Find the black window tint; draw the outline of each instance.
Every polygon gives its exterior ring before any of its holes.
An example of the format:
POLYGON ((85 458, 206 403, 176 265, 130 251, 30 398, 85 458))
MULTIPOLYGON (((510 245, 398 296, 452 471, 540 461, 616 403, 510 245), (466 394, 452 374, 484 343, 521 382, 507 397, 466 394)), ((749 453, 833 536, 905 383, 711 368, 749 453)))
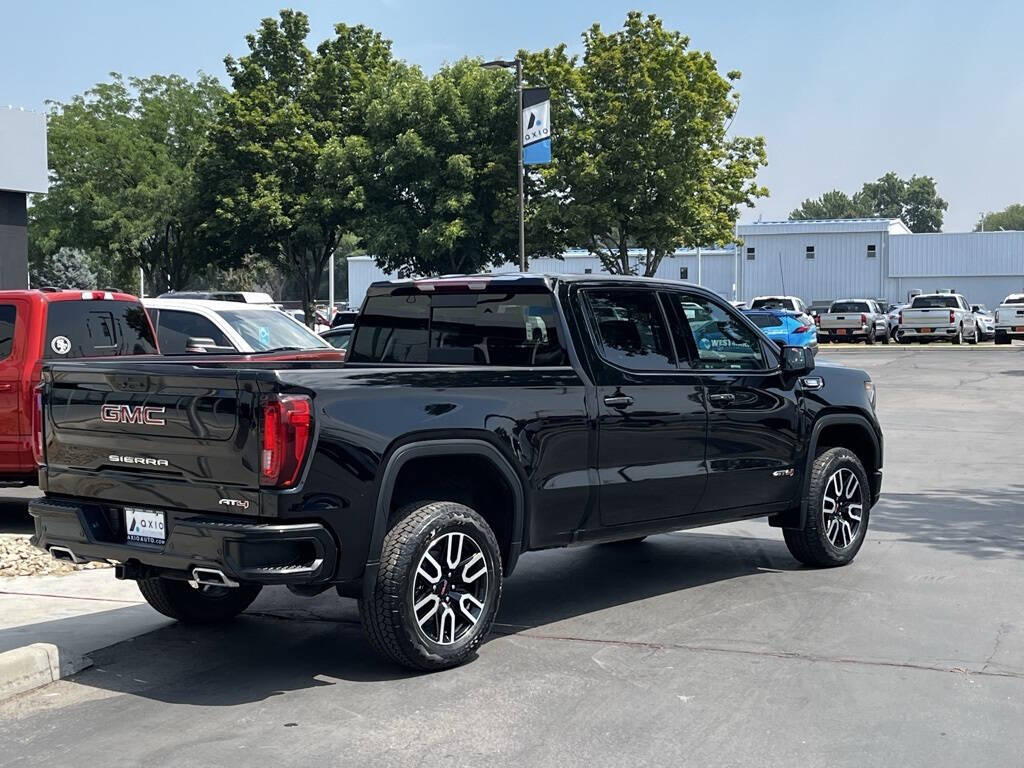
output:
POLYGON ((783 324, 782 320, 778 316, 769 314, 752 314, 748 316, 759 328, 779 327, 783 324))
POLYGON ((654 293, 646 290, 602 290, 587 292, 591 312, 601 346, 602 356, 610 362, 625 368, 637 370, 658 370, 675 369, 675 361, 661 312, 654 293))
POLYGON ((186 354, 188 338, 212 338, 215 345, 234 348, 226 336, 216 325, 206 318, 195 313, 183 311, 162 309, 159 312, 158 334, 161 352, 168 355, 186 354))
POLYGON ((567 361, 552 295, 548 293, 500 292, 477 292, 467 293, 375 296, 368 298, 359 319, 347 358, 352 362, 433 363, 448 365, 538 366, 566 365, 567 361))
POLYGON ((149 320, 142 305, 136 303, 104 300, 86 301, 53 301, 47 306, 46 344, 43 358, 52 359, 121 355, 155 354, 157 350, 149 320))
POLYGON ((736 316, 720 305, 698 295, 682 294, 673 294, 676 306, 689 328, 698 357, 693 367, 709 369, 760 369, 764 367, 760 337, 736 316))
POLYGON ((353 362, 404 363, 427 363, 428 331, 430 312, 430 297, 425 295, 383 295, 368 298, 358 322, 348 359, 353 362))
POLYGON ((16 306, 8 304, 2 304, 0 307, 0 360, 8 358, 12 352, 16 318, 16 306))
POLYGON ((830 309, 830 313, 850 313, 867 312, 871 311, 869 304, 864 302, 835 302, 830 309))

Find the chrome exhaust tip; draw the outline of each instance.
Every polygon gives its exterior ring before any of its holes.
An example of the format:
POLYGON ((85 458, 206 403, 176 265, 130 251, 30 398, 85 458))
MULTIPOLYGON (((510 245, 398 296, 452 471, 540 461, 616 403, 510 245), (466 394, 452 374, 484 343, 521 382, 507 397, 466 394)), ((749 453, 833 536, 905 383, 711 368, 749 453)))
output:
POLYGON ((234 588, 238 587, 239 583, 227 577, 221 570, 217 569, 201 567, 197 567, 192 570, 192 579, 188 582, 193 588, 197 588, 201 586, 210 586, 234 588))
POLYGON ((75 564, 80 564, 87 561, 75 555, 69 548, 61 546, 51 546, 48 551, 53 558, 60 561, 69 562, 75 564))

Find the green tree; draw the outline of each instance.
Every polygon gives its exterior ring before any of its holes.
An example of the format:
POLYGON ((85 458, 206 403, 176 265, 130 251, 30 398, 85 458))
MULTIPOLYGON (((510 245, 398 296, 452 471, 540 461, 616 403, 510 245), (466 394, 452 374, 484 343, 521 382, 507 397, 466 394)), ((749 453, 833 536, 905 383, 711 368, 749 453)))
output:
POLYGON ((1014 230, 1019 231, 1024 230, 1024 204, 1012 204, 1000 212, 988 213, 984 215, 983 221, 976 225, 975 231, 995 231, 1004 230, 1009 231, 1014 230))
POLYGON ((861 198, 856 195, 852 198, 840 190, 832 190, 815 199, 808 199, 803 202, 800 207, 791 212, 790 219, 800 220, 815 219, 835 219, 858 218, 871 216, 872 212, 861 198))
POLYGON ((862 189, 851 197, 838 190, 826 193, 820 198, 806 200, 790 214, 790 219, 856 218, 867 217, 900 218, 912 232, 939 232, 948 203, 938 196, 934 179, 929 176, 913 176, 906 181, 893 172, 888 172, 875 181, 863 184, 862 189))
POLYGON ((33 262, 37 265, 63 247, 81 248, 119 267, 116 271, 122 274, 130 264, 142 268, 153 289, 181 288, 202 262, 190 222, 195 189, 194 163, 223 89, 215 79, 201 74, 195 83, 176 75, 125 79, 115 72, 110 82, 100 84, 66 104, 54 104, 48 117, 48 143, 51 183, 48 195, 34 197, 29 226, 33 262))
POLYGON ((334 36, 310 51, 305 42, 310 30, 306 14, 283 9, 279 20, 264 18, 257 32, 246 37, 249 53, 237 60, 227 56, 225 61, 234 89, 224 100, 210 135, 210 149, 201 162, 205 210, 211 213, 200 227, 211 250, 224 250, 235 255, 257 254, 279 264, 286 277, 301 280, 303 308, 309 321, 326 263, 352 225, 354 200, 334 194, 338 186, 326 183, 333 177, 325 167, 325 147, 363 129, 369 84, 393 68, 389 42, 366 27, 337 24, 334 36))
MULTIPOLYGON (((361 134, 330 141, 324 165, 334 172, 334 196, 356 201, 359 212, 358 229, 363 245, 382 269, 406 275, 429 275, 478 272, 489 265, 515 259, 518 253, 517 160, 514 83, 508 73, 483 70, 475 60, 464 59, 443 68, 429 80, 416 67, 396 66, 388 78, 379 82, 361 134)), ((529 220, 527 240, 531 256, 552 253, 562 248, 556 234, 536 219, 529 220)))
POLYGON ((553 163, 538 172, 553 193, 543 198, 550 219, 562 218, 572 240, 598 256, 608 272, 634 273, 627 249, 635 244, 645 250, 640 266, 644 275, 653 275, 663 257, 679 247, 731 241, 739 205, 752 205, 754 199, 769 194, 754 178, 766 159, 764 138, 728 135, 739 101, 733 86, 740 73, 720 74, 711 53, 689 50, 689 39, 677 32, 666 30, 658 18, 630 11, 622 29, 606 35, 596 23, 583 36, 584 56, 570 56, 565 45, 528 55, 525 70, 530 83, 546 83, 552 88, 553 163))
POLYGON ((38 287, 55 287, 81 290, 98 288, 96 273, 93 269, 89 255, 84 250, 62 247, 37 268, 33 266, 31 278, 32 285, 38 287))

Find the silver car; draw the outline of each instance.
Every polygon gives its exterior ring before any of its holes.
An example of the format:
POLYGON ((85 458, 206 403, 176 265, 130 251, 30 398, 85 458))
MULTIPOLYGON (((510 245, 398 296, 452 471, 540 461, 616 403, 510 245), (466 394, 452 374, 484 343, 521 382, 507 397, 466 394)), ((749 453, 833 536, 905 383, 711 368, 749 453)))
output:
POLYGON ((995 319, 993 313, 986 308, 985 305, 977 304, 972 304, 971 308, 975 316, 979 328, 979 332, 981 340, 986 341, 994 338, 995 334, 995 319))

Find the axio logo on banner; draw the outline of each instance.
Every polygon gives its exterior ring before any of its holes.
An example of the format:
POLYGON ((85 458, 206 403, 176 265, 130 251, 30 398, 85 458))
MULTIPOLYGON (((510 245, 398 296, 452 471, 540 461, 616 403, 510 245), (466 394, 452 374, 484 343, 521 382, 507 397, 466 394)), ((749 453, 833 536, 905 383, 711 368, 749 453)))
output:
POLYGON ((528 165, 550 163, 551 157, 550 90, 546 87, 524 89, 523 94, 522 134, 523 162, 528 165))

